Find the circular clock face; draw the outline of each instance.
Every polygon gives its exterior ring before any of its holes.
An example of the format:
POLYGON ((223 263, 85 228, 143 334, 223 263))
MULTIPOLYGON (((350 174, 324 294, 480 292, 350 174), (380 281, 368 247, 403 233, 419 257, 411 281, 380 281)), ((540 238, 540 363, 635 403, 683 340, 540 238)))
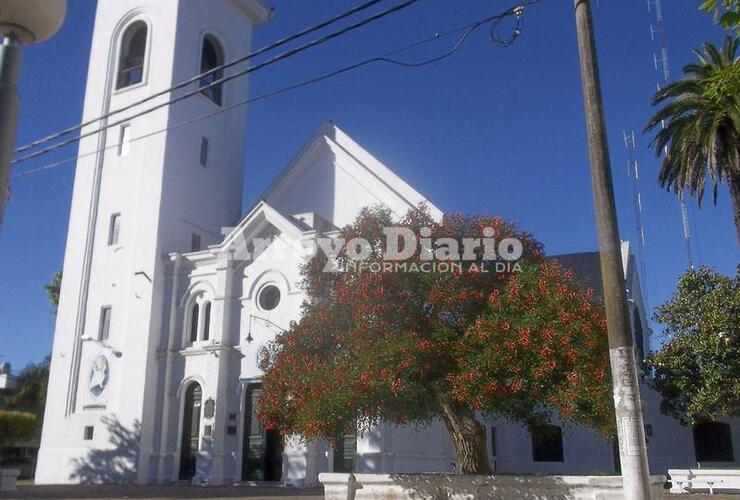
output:
POLYGON ((107 359, 104 355, 99 355, 94 361, 90 372, 89 383, 89 392, 95 397, 99 397, 104 391, 109 381, 110 369, 109 363, 107 359))

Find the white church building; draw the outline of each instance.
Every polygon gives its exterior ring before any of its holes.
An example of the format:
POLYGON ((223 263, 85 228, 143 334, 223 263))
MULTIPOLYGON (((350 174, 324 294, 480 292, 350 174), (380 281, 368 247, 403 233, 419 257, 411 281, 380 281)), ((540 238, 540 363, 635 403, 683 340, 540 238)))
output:
MULTIPOLYGON (((325 443, 306 444, 292 438, 286 443, 261 427, 254 414, 254 402, 259 393, 261 372, 256 359, 260 348, 300 316, 300 306, 305 297, 300 285, 300 252, 353 220, 362 207, 383 204, 399 217, 425 201, 437 217, 443 212, 331 122, 320 126, 243 218, 241 212, 246 106, 231 108, 249 96, 245 79, 208 88, 190 99, 126 122, 127 112, 107 118, 108 129, 80 141, 45 417, 36 473, 36 483, 188 482, 215 484, 264 481, 304 486, 316 485, 320 471, 392 472, 451 471, 455 460, 443 424, 419 431, 382 424, 367 433, 347 436, 336 450, 325 443)), ((154 93, 249 53, 253 27, 270 20, 270 11, 256 0, 98 0, 83 117, 85 121, 131 104, 154 93)), ((486 420, 490 456, 497 472, 615 472, 613 445, 586 428, 554 425, 535 437, 518 425, 486 420)), ((694 431, 659 413, 657 394, 643 387, 648 448, 653 472, 703 463, 739 464, 738 421, 725 421, 694 431)), ((649 349, 651 335, 635 262, 625 244, 623 257, 635 341, 642 354, 649 349)), ((585 282, 599 288, 598 253, 561 256, 585 282)), ((204 87, 225 74, 220 70, 192 85, 204 87)))

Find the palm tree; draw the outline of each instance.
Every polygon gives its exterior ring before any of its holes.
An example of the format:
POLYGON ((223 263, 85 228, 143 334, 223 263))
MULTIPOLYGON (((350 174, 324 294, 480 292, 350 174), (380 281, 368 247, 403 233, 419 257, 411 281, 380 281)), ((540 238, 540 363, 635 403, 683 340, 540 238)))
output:
POLYGON ((684 78, 662 88, 653 96, 652 103, 656 105, 669 101, 646 123, 645 132, 655 129, 659 124, 663 125, 651 143, 658 157, 665 152, 659 175, 660 186, 681 195, 686 191, 697 200, 700 207, 702 202, 706 178, 711 179, 713 200, 716 205, 718 184, 726 182, 729 186, 734 221, 740 246, 740 60, 737 55, 738 39, 728 35, 720 50, 711 43, 704 43, 704 52, 695 51, 698 61, 683 68, 684 78))

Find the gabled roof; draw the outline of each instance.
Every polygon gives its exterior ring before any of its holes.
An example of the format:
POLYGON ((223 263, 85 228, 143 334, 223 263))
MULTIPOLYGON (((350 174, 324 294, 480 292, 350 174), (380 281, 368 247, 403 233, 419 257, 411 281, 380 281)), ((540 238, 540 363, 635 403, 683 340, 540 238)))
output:
POLYGON ((243 237, 250 238, 262 228, 266 222, 271 225, 290 238, 294 240, 299 240, 303 234, 303 230, 292 220, 284 216, 272 208, 265 201, 260 201, 225 238, 223 242, 218 247, 228 248, 238 238, 243 237))
POLYGON ((299 226, 298 222, 285 217, 262 200, 243 218, 237 226, 232 229, 222 242, 199 251, 184 253, 183 256, 192 261, 206 261, 229 250, 241 250, 240 245, 243 246, 265 232, 268 227, 275 228, 289 243, 297 248, 304 235, 314 235, 314 230, 307 231, 299 226))
POLYGON ((394 214, 400 218, 410 209, 426 202, 433 217, 440 220, 443 212, 351 138, 334 123, 324 122, 286 165, 260 197, 285 215, 300 212, 314 212, 340 227, 348 222, 346 212, 356 212, 358 199, 346 193, 347 183, 361 195, 368 205, 381 204, 388 206, 394 214), (305 200, 298 202, 296 198, 312 194, 324 200, 305 200), (317 192, 317 187, 335 190, 331 193, 317 192), (309 176, 314 176, 314 185, 305 180, 309 176), (327 171, 330 167, 334 169, 330 175, 327 171), (345 184, 340 186, 340 175, 345 184), (326 201, 327 196, 333 196, 332 200, 326 201), (334 186, 327 186, 329 182, 334 182, 334 186), (341 199, 343 195, 350 198, 341 199))

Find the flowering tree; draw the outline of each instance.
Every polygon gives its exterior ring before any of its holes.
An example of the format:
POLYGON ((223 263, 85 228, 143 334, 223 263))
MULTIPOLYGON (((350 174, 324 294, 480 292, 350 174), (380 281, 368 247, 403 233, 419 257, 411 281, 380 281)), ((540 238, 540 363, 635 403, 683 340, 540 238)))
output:
POLYGON ((340 436, 382 421, 404 424, 424 425, 439 417, 446 425, 461 471, 470 475, 491 473, 486 451, 485 430, 477 418, 481 413, 510 419, 532 426, 546 422, 554 411, 564 419, 593 426, 605 434, 611 432, 611 395, 607 372, 605 323, 601 310, 557 262, 544 260, 541 245, 530 235, 497 217, 448 215, 440 222, 433 221, 422 207, 408 213, 400 225, 383 209, 366 209, 339 236, 347 243, 337 257, 343 272, 324 272, 328 257, 319 251, 303 268, 304 283, 309 299, 304 305, 303 316, 263 351, 263 392, 257 408, 266 428, 278 428, 283 435, 297 434, 308 440, 336 441, 340 436), (492 236, 497 243, 512 237, 521 242, 521 256, 513 267, 481 248, 456 256, 455 247, 463 248, 463 239, 492 236), (412 245, 415 254, 402 260, 403 270, 384 268, 384 249, 397 238, 383 229, 392 226, 406 228, 418 238, 412 245), (350 259, 355 237, 369 241, 362 270, 350 259), (432 253, 436 267, 424 267, 432 253))
POLYGON ((686 424, 706 419, 714 420, 719 415, 740 416, 740 269, 733 278, 720 274, 707 267, 702 267, 695 271, 687 271, 679 279, 676 293, 664 304, 657 309, 653 319, 665 325, 668 339, 659 351, 650 355, 646 361, 647 368, 653 376, 651 383, 663 396, 661 409, 664 413, 678 418, 686 424))

